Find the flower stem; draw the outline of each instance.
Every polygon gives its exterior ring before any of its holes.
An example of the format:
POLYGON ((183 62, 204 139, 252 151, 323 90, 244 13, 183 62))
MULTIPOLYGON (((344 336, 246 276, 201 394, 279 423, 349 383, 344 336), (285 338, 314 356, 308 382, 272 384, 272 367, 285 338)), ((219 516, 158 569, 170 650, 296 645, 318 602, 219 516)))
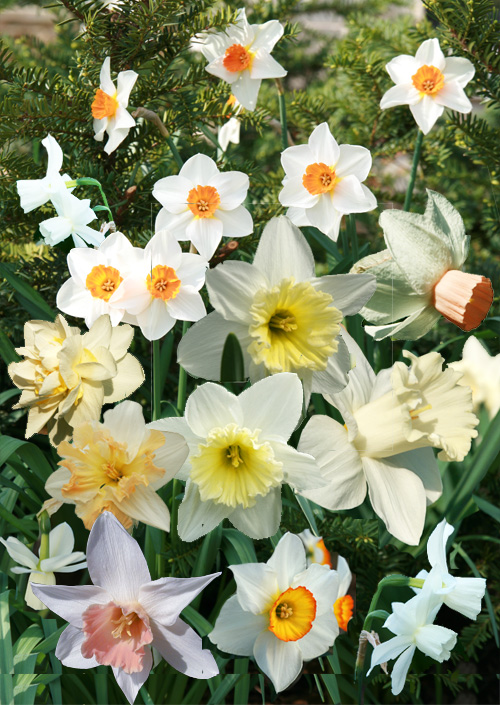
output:
MULTIPOLYGON (((177 409, 181 416, 184 412, 186 400, 187 376, 186 372, 182 366, 179 366, 178 388, 177 409)), ((189 327, 189 322, 185 321, 183 322, 182 335, 184 336, 187 331, 189 327)))
POLYGON ((277 86, 279 102, 280 118, 281 125, 282 147, 283 150, 287 149, 289 145, 288 142, 288 130, 287 126, 286 105, 283 85, 280 79, 275 79, 276 86, 277 86))
POLYGON ((109 212, 110 217, 113 222, 113 217, 112 212, 101 184, 98 180, 90 177, 83 177, 75 180, 76 186, 85 185, 93 185, 98 187, 100 191, 105 209, 109 212))
POLYGON ((421 150, 423 138, 423 132, 419 129, 415 144, 415 148, 410 176, 410 180, 408 186, 405 198, 403 210, 409 212, 411 203, 412 197, 416 176, 417 169, 420 157, 421 150))
POLYGON ((356 225, 355 215, 349 214, 347 217, 347 230, 349 238, 351 245, 353 257, 353 263, 356 263, 359 257, 359 252, 358 239, 356 225))
POLYGON ((160 417, 161 409, 161 398, 162 390, 160 386, 161 382, 160 361, 160 340, 153 340, 153 403, 152 420, 155 421, 160 417))
POLYGON ((40 542, 39 555, 39 561, 46 559, 50 557, 50 552, 49 535, 51 526, 50 525, 50 519, 49 515, 47 511, 43 511, 40 515, 38 519, 39 526, 41 538, 40 542))

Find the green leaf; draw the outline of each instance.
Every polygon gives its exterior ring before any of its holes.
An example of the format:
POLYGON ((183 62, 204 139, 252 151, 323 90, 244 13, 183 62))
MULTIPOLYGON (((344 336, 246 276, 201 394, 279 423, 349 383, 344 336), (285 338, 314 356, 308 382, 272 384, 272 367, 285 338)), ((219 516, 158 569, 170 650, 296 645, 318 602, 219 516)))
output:
POLYGON ((229 333, 226 339, 223 350, 221 362, 221 376, 220 378, 222 383, 244 381, 244 362, 243 355, 239 341, 235 334, 229 333))
POLYGON ((223 529, 223 536, 222 549, 229 564, 235 564, 254 563, 258 562, 252 539, 238 531, 234 529, 227 528, 223 529))
POLYGON ((473 495, 472 498, 476 504, 479 509, 494 519, 498 522, 500 522, 500 508, 494 505, 480 497, 476 495, 473 495))
POLYGON ((181 613, 182 618, 192 626, 198 633, 202 637, 207 635, 213 628, 212 624, 196 611, 192 606, 193 605, 188 605, 181 613))
MULTIPOLYGON (((15 351, 14 346, 6 334, 0 329, 0 357, 2 358, 6 365, 8 365, 13 362, 17 362, 21 360, 21 358, 15 351)), ((3 397, 8 393, 4 391, 0 397, 3 397)), ((20 390, 7 390, 20 393, 20 390)), ((0 403, 4 403, 7 397, 0 402, 0 403)))
MULTIPOLYGON (((9 611, 9 597, 10 591, 5 591, 0 596, 0 674, 14 674, 14 668, 9 611)), ((10 703, 12 699, 12 694, 7 698, 8 690, 12 688, 12 680, 8 678, 0 680, 0 703, 10 703)))
POLYGON ((207 701, 207 705, 214 705, 221 702, 226 696, 235 686, 239 679, 243 677, 239 674, 231 674, 224 676, 221 683, 211 696, 209 700, 207 701))
POLYGON ((23 308, 31 315, 38 319, 50 321, 53 322, 57 314, 45 301, 41 295, 21 278, 14 273, 14 268, 11 264, 0 262, 0 275, 7 280, 14 290, 16 298, 23 308))
MULTIPOLYGON (((49 687, 53 704, 54 703, 61 703, 63 702, 60 679, 50 681, 49 687)), ((49 637, 53 634, 58 633, 57 623, 55 619, 42 619, 42 626, 45 638, 49 637)), ((59 659, 55 655, 55 653, 50 652, 49 656, 51 668, 53 674, 62 674, 62 665, 59 659)))
POLYGON ((41 449, 31 442, 3 435, 0 435, 0 466, 4 464, 14 453, 24 461, 35 475, 45 482, 55 469, 47 459, 41 449))
POLYGON ((13 388, 0 393, 0 405, 4 404, 7 401, 13 397, 21 394, 21 390, 16 388, 13 388))

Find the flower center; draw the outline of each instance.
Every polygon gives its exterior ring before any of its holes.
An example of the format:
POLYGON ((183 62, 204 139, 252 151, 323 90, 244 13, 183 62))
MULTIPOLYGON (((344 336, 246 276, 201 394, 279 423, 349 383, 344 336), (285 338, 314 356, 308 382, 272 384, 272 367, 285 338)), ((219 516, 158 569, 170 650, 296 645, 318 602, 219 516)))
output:
POLYGON ((253 321, 248 330, 254 341, 247 348, 255 364, 264 364, 269 373, 288 372, 296 372, 301 369, 322 370, 326 369, 328 358, 338 350, 337 336, 339 332, 342 315, 332 304, 333 299, 329 294, 316 290, 308 281, 296 283, 293 278, 283 280, 270 290, 260 289, 255 296, 250 311, 253 321))
POLYGON ((347 631, 347 626, 349 621, 352 617, 354 604, 353 598, 348 594, 337 599, 334 604, 334 613, 340 628, 345 631, 347 631))
POLYGON ((302 183, 311 195, 319 195, 333 190, 335 186, 340 180, 336 175, 335 170, 323 163, 315 163, 308 166, 307 167, 302 179, 302 183))
POLYGON ((487 315, 493 301, 494 294, 490 280, 482 276, 469 274, 458 270, 448 270, 434 287, 432 304, 445 318, 467 332, 477 328, 487 315))
POLYGON ((222 428, 214 428, 206 438, 206 442, 199 445, 197 454, 191 457, 191 480, 197 484, 202 501, 212 500, 217 504, 224 504, 231 507, 241 506, 247 508, 255 505, 257 496, 266 496, 271 488, 280 485, 283 479, 282 463, 275 460, 273 449, 268 442, 259 443, 258 438, 260 431, 240 427, 234 422, 222 428))
POLYGON ((434 66, 424 65, 412 76, 412 82, 416 89, 420 92, 421 96, 426 95, 436 95, 444 86, 444 76, 442 72, 434 66))
POLYGON ((211 186, 203 186, 199 185, 189 191, 187 206, 195 216, 199 218, 212 218, 220 203, 220 197, 217 190, 211 186))
POLYGON ((92 268, 86 279, 86 288, 89 290, 93 297, 108 301, 123 280, 118 270, 111 266, 97 265, 92 268))
POLYGON ((226 51, 223 61, 223 65, 226 70, 230 72, 238 72, 251 68, 255 53, 247 51, 249 50, 240 44, 232 44, 226 51))
POLYGON ((85 658, 95 658, 102 665, 110 665, 124 670, 126 674, 139 673, 143 668, 144 646, 151 643, 153 639, 148 617, 140 605, 118 606, 114 602, 110 602, 105 605, 91 605, 82 614, 83 626, 82 628, 85 638, 80 651, 85 658))
POLYGON ((316 616, 316 600, 310 591, 302 586, 295 588, 288 588, 285 592, 281 593, 272 606, 269 615, 269 628, 281 641, 296 641, 304 636, 311 630, 313 622, 316 616))
POLYGON ((97 89, 95 97, 91 107, 93 117, 97 119, 110 118, 114 117, 119 106, 116 96, 111 96, 100 89, 97 89))
POLYGON ((156 265, 146 279, 146 285, 151 295, 155 298, 161 299, 165 301, 176 298, 179 292, 181 285, 181 281, 178 277, 174 269, 170 267, 162 265, 156 265))

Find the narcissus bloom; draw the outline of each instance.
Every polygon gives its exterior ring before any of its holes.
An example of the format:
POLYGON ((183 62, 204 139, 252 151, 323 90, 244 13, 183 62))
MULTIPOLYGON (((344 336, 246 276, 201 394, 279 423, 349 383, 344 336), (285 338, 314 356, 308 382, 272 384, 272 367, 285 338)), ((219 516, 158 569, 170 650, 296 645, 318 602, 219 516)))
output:
POLYGON ((338 626, 332 610, 332 602, 336 597, 338 586, 338 575, 326 566, 314 564, 306 568, 306 558, 304 548, 299 537, 287 532, 280 540, 273 554, 267 563, 253 563, 230 566, 237 586, 237 592, 223 606, 214 628, 208 637, 223 651, 240 656, 253 656, 258 666, 271 680, 277 692, 284 690, 299 676, 303 663, 322 655, 330 648, 338 635, 338 626))
POLYGON ((287 445, 287 441, 299 421, 302 411, 302 386, 296 375, 284 373, 260 381, 236 396, 221 386, 209 383, 199 386, 188 399, 184 418, 167 418, 151 423, 152 428, 180 433, 188 443, 190 455, 176 477, 187 481, 185 496, 179 508, 178 532, 183 541, 192 541, 209 532, 226 517, 238 529, 252 538, 258 539, 272 536, 278 529, 281 516, 281 485, 285 482, 297 489, 322 487, 325 483, 313 458, 287 445))
POLYGON ((270 54, 274 46, 283 34, 283 26, 276 20, 271 20, 261 25, 250 25, 246 18, 245 9, 239 9, 236 24, 228 26, 224 32, 212 33, 202 33, 196 36, 192 46, 200 50, 209 63, 205 68, 210 73, 229 83, 231 87, 231 92, 244 107, 252 112, 255 108, 262 79, 283 77, 288 73, 270 54))
POLYGON ((307 564, 308 566, 314 563, 318 563, 322 565, 328 565, 332 567, 331 557, 330 553, 326 547, 323 538, 319 536, 315 536, 309 529, 306 529, 298 534, 299 537, 303 543, 306 553, 307 564))
POLYGON ((104 234, 87 225, 98 217, 90 206, 90 199, 79 199, 67 190, 61 190, 50 197, 58 215, 43 221, 39 224, 40 231, 47 245, 54 246, 72 235, 75 246, 79 248, 86 247, 86 243, 97 246, 101 244, 104 239, 104 234))
POLYGON ((127 400, 105 413, 103 423, 93 420, 75 427, 71 443, 65 440, 56 450, 62 459, 58 464, 63 467, 50 475, 45 486, 46 492, 61 503, 74 504, 76 513, 83 521, 86 528, 90 529, 99 515, 105 510, 113 513, 128 530, 134 522, 140 521, 168 532, 170 528, 169 510, 156 491, 174 477, 188 455, 188 448, 183 437, 175 433, 167 433, 146 428, 141 405, 127 400))
POLYGON ((442 194, 427 190, 428 200, 425 215, 386 209, 379 218, 388 249, 362 259, 353 266, 352 272, 370 272, 378 278, 376 292, 360 313, 369 321, 382 325, 368 326, 364 329, 378 341, 389 336, 397 339, 417 340, 428 332, 441 315, 467 332, 479 326, 487 314, 493 300, 492 282, 483 276, 464 273, 461 269, 467 257, 470 238, 466 235, 462 218, 442 194))
POLYGON ((434 352, 418 357, 407 351, 402 353, 411 363, 409 367, 402 362, 396 362, 391 369, 382 371, 376 376, 354 341, 348 337, 349 347, 356 361, 348 386, 340 393, 326 397, 341 413, 345 422, 343 426, 329 417, 317 415, 310 420, 301 435, 299 449, 315 456, 329 484, 325 489, 300 492, 319 504, 332 510, 349 509, 361 505, 368 489, 373 508, 385 523, 389 532, 398 539, 412 545, 418 544, 423 529, 427 502, 432 503, 438 499, 442 490, 441 479, 432 448, 441 448, 439 459, 461 461, 469 451, 472 438, 476 436, 477 418, 473 415, 470 389, 458 384, 459 374, 449 368, 442 370, 443 357, 434 352))
POLYGON ((70 437, 75 427, 85 422, 99 419, 102 404, 119 401, 128 396, 143 383, 144 375, 141 365, 127 350, 132 340, 133 330, 131 326, 111 327, 109 316, 100 316, 87 333, 81 335, 80 329, 69 326, 60 314, 53 323, 42 321, 29 321, 24 325, 25 347, 15 349, 19 355, 26 356, 23 361, 9 364, 8 371, 14 384, 23 391, 19 401, 13 408, 29 408, 26 438, 46 428, 52 444, 56 445, 70 437))
POLYGON ((344 316, 356 313, 371 296, 377 283, 371 278, 354 278, 350 275, 330 275, 316 278, 313 254, 303 235, 285 216, 270 220, 262 235, 252 265, 244 262, 228 261, 207 272, 207 288, 215 311, 191 328, 183 338, 178 349, 178 362, 193 375, 216 380, 220 379, 220 367, 223 348, 228 334, 233 333, 238 337, 244 357, 245 375, 249 375, 252 382, 267 375, 283 372, 294 372, 302 379, 307 403, 311 392, 340 391, 347 383, 347 374, 351 366, 349 354, 341 335, 341 321, 344 316))
POLYGON ((85 568, 87 565, 84 552, 73 552, 74 544, 74 535, 70 526, 65 521, 50 531, 48 537, 49 551, 47 556, 41 559, 24 544, 15 537, 10 536, 7 540, 0 538, 0 542, 5 546, 10 557, 22 566, 11 568, 11 572, 17 574, 30 573, 25 595, 26 604, 36 610, 44 609, 44 604, 33 593, 31 587, 32 582, 49 585, 54 585, 56 581, 54 573, 73 572, 85 568))
POLYGON ((288 206, 287 216, 298 226, 314 226, 333 240, 337 241, 342 216, 346 214, 366 212, 375 209, 377 202, 371 191, 362 183, 367 177, 372 165, 372 160, 369 150, 361 146, 345 145, 339 146, 330 132, 327 123, 321 123, 311 134, 307 144, 287 148, 281 155, 281 160, 285 174, 282 190, 279 195, 279 201, 284 206, 288 206))
POLYGON ((386 69, 396 85, 388 90, 381 99, 380 108, 384 109, 408 104, 417 124, 424 134, 428 133, 447 107, 461 113, 470 113, 472 106, 463 89, 473 77, 475 72, 474 66, 468 59, 461 57, 445 57, 441 49, 437 37, 424 41, 417 51, 415 57, 408 55, 401 55, 393 59, 386 65, 386 69))
POLYGON ((91 108, 94 124, 95 140, 103 141, 105 131, 109 137, 104 149, 108 155, 115 150, 127 136, 130 130, 136 123, 134 118, 128 113, 127 108, 130 94, 139 74, 131 70, 123 71, 117 75, 117 88, 111 79, 110 68, 110 57, 106 57, 103 63, 100 74, 100 86, 97 90, 91 108))
POLYGON ((151 646, 174 668, 192 678, 205 679, 218 675, 218 668, 210 651, 202 649, 201 639, 178 615, 220 573, 194 578, 162 578, 152 581, 145 559, 137 542, 127 532, 112 514, 104 512, 97 520, 91 531, 87 546, 88 569, 93 585, 50 586, 34 585, 33 590, 48 608, 70 623, 59 638, 55 653, 56 657, 67 667, 87 669, 102 665, 111 666, 118 685, 132 705, 139 690, 148 677, 153 664, 151 646))
POLYGON ((163 206, 156 219, 155 228, 156 232, 164 229, 174 234, 178 240, 190 240, 204 259, 210 260, 223 236, 238 237, 248 235, 253 232, 253 221, 249 212, 241 205, 246 197, 249 184, 248 176, 241 172, 220 172, 213 160, 202 154, 197 154, 187 160, 177 176, 169 176, 159 180, 154 186, 153 195, 163 206))
POLYGON ((492 357, 484 345, 476 337, 470 336, 464 346, 461 361, 450 363, 450 367, 463 374, 460 383, 471 387, 474 409, 477 412, 483 403, 491 419, 500 411, 500 353, 492 357))
POLYGON ((18 180, 16 183, 18 193, 20 197, 21 206, 26 214, 44 204, 48 201, 52 199, 53 195, 66 190, 66 181, 70 181, 71 177, 67 174, 61 175, 60 171, 62 167, 63 157, 63 153, 61 148, 54 137, 49 134, 41 142, 47 151, 48 159, 46 176, 42 179, 30 180, 18 180))

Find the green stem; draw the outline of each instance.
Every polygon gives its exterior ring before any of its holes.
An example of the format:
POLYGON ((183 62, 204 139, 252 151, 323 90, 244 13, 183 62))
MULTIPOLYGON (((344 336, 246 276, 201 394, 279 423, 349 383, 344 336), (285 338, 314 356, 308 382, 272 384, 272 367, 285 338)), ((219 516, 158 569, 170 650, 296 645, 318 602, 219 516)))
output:
POLYGON ((39 554, 39 561, 46 559, 50 557, 50 552, 49 535, 51 526, 50 525, 50 518, 47 512, 43 511, 38 519, 41 537, 40 543, 39 554))
POLYGON ((412 197, 416 176, 417 169, 420 157, 421 150, 423 137, 423 132, 419 129, 415 144, 415 148, 409 183, 408 186, 405 198, 403 210, 409 212, 411 203, 412 197))
POLYGON ((358 239, 356 225, 355 215, 349 214, 347 217, 347 229, 351 245, 353 256, 354 264, 358 261, 359 256, 359 252, 358 239))
MULTIPOLYGON (((83 177, 75 180, 75 184, 78 186, 83 185, 93 185, 98 187, 100 191, 102 197, 103 203, 106 209, 109 213, 111 220, 115 220, 113 218, 112 212, 101 184, 98 180, 90 177, 83 177)), ((70 184, 73 182, 67 182, 66 185, 70 184)))
MULTIPOLYGON (((178 533, 177 529, 178 519, 178 507, 177 496, 180 490, 180 481, 174 478, 172 481, 171 512, 170 535, 172 548, 176 546, 178 542, 178 533)), ((172 576, 174 569, 174 563, 172 563, 172 576)))
MULTIPOLYGON (((178 389, 177 410, 181 416, 184 412, 186 400, 187 378, 187 374, 185 370, 179 365, 178 389)), ((182 335, 184 336, 187 331, 189 327, 189 322, 185 321, 183 322, 182 335)))
POLYGON ((166 139, 173 156, 176 163, 180 170, 183 167, 184 163, 180 154, 171 136, 167 134, 166 139))
POLYGON ((284 91, 282 83, 279 79, 275 79, 276 86, 277 86, 279 102, 280 118, 281 126, 282 148, 284 150, 288 148, 288 130, 287 126, 286 105, 284 91))
POLYGON ((160 353, 160 340, 154 340, 153 343, 153 407, 152 420, 155 421, 160 417, 161 409, 161 396, 162 392, 161 385, 161 381, 162 377, 160 367, 161 362, 160 353))

